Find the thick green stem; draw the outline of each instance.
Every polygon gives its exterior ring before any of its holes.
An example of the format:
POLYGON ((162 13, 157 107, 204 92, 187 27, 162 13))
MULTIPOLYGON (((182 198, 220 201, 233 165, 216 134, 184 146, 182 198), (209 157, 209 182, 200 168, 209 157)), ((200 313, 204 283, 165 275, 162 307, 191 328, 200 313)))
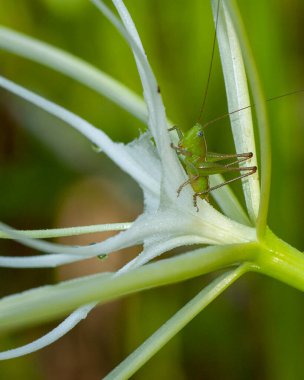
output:
POLYGON ((213 247, 197 250, 172 258, 149 264, 119 276, 111 273, 99 274, 64 282, 57 285, 42 287, 5 298, 0 301, 0 331, 50 320, 63 316, 80 306, 96 301, 103 303, 139 291, 182 281, 230 266, 248 262, 248 269, 273 277, 300 290, 304 291, 304 255, 275 236, 271 231, 267 230, 265 237, 262 241, 243 244, 213 247))
POLYGON ((268 229, 267 229, 265 237, 259 245, 259 249, 260 253, 257 258, 257 266, 255 270, 279 280, 304 292, 304 254, 294 248, 280 239, 268 229))
POLYGON ((128 272, 120 276, 110 273, 106 273, 84 277, 61 283, 57 285, 43 287, 34 289, 5 298, 0 301, 0 331, 54 319, 62 316, 82 305, 96 301, 103 303, 142 290, 178 282, 243 262, 253 262, 257 251, 255 242, 247 244, 233 245, 201 249, 172 258, 158 261, 128 272))

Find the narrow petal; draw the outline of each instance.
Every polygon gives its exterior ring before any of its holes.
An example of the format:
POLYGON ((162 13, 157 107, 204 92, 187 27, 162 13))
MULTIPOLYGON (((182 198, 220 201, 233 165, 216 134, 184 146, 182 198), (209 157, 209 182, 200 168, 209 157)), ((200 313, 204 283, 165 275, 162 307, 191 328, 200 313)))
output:
MULTIPOLYGON (((92 0, 93 2, 117 29, 129 44, 133 52, 143 86, 144 96, 148 110, 148 125, 155 140, 160 157, 163 164, 162 171, 162 194, 167 193, 167 199, 175 199, 176 195, 176 190, 182 182, 186 180, 184 171, 174 151, 170 146, 171 141, 169 137, 167 119, 159 88, 142 46, 140 39, 132 19, 122 1, 112 1, 121 17, 124 27, 107 6, 101 0, 92 0)), ((189 197, 181 197, 187 202, 189 197)))
MULTIPOLYGON (((220 8, 217 34, 220 53, 226 88, 229 112, 233 112, 230 116, 232 130, 234 138, 237 153, 253 152, 253 156, 247 166, 257 166, 257 160, 251 110, 248 106, 250 106, 250 101, 246 75, 241 51, 235 30, 224 2, 220 8), (234 111, 240 110, 238 113, 234 111)), ((255 222, 258 214, 260 198, 260 193, 258 172, 248 177, 243 180, 243 188, 248 212, 252 221, 255 222)), ((217 14, 218 0, 212 0, 214 14, 217 14)))
MULTIPOLYGON (((0 229, 4 232, 23 244, 47 253, 53 253, 53 255, 49 255, 26 257, 0 257, 0 265, 12 267, 43 267, 54 266, 68 263, 106 254, 125 248, 143 243, 148 239, 167 236, 167 239, 188 235, 193 237, 193 243, 201 242, 207 244, 228 244, 243 243, 251 241, 255 239, 255 229, 239 224, 229 219, 211 207, 210 205, 206 204, 199 213, 191 209, 186 211, 177 207, 167 208, 164 210, 153 213, 145 213, 138 218, 127 231, 122 232, 102 242, 92 246, 76 247, 68 247, 63 245, 27 238, 20 232, 13 230, 0 222, 0 229)), ((149 254, 147 261, 153 257, 149 254)), ((191 240, 187 239, 188 244, 191 244, 191 240)), ((182 240, 178 240, 183 244, 182 240)))
POLYGON ((261 190, 261 198, 257 223, 257 235, 262 241, 267 231, 267 218, 269 206, 271 179, 271 153, 270 130, 266 107, 264 91, 263 91, 258 73, 257 67, 253 53, 249 43, 247 34, 235 1, 230 1, 225 3, 225 8, 229 13, 231 19, 236 30, 242 50, 248 76, 248 81, 250 85, 250 89, 253 97, 259 135, 260 156, 261 190))
POLYGON ((206 244, 206 240, 200 236, 192 235, 184 235, 182 236, 178 236, 174 238, 166 236, 159 236, 156 238, 151 238, 146 240, 144 250, 137 256, 120 269, 117 273, 119 275, 128 271, 134 269, 143 265, 162 254, 167 252, 175 248, 189 245, 200 244, 206 244))
POLYGON ((159 186, 158 179, 150 176, 146 166, 143 167, 140 160, 135 160, 133 156, 130 155, 131 147, 126 151, 124 144, 114 143, 106 134, 75 114, 44 98, 0 76, 0 86, 20 97, 28 101, 49 113, 59 118, 80 132, 85 136, 110 157, 121 169, 125 171, 131 176, 144 188, 153 193, 158 194, 159 192, 159 186))
POLYGON ((32 353, 41 349, 53 343, 69 332, 71 330, 82 320, 86 318, 88 313, 97 305, 93 303, 79 308, 71 314, 61 323, 55 328, 51 331, 42 337, 36 340, 29 344, 13 349, 7 350, 9 351, 0 352, 0 360, 5 360, 14 358, 26 355, 32 353))
MULTIPOLYGON (((24 235, 22 236, 37 239, 53 238, 62 237, 73 236, 85 234, 89 234, 98 232, 113 231, 119 231, 126 230, 131 227, 132 223, 126 223, 101 224, 86 226, 71 227, 57 228, 37 230, 18 230, 24 235)), ((5 239, 11 239, 11 236, 4 233, 5 232, 0 231, 0 238, 5 239)))
POLYGON ((149 236, 151 229, 147 223, 141 221, 141 217, 132 225, 136 227, 123 232, 100 243, 88 246, 80 246, 78 247, 65 245, 42 241, 38 239, 32 239, 28 238, 21 232, 15 230, 0 222, 0 229, 6 234, 10 236, 24 245, 31 247, 43 252, 52 253, 47 255, 42 255, 23 257, 14 257, 0 256, 0 266, 6 267, 25 268, 52 267, 94 257, 110 253, 115 251, 142 243, 147 236, 149 236))

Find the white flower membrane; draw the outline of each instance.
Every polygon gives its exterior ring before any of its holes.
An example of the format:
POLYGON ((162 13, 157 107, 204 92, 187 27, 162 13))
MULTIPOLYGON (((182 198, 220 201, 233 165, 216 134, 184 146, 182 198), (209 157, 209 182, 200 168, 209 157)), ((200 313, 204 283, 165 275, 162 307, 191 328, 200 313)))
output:
MULTIPOLYGON (((83 134, 135 180, 143 190, 145 206, 143 214, 139 216, 128 230, 92 246, 72 247, 29 238, 24 234, 1 223, 0 230, 22 243, 46 254, 27 257, 12 257, 0 256, 0 265, 4 267, 26 268, 45 267, 52 267, 110 253, 130 246, 143 244, 144 248, 141 253, 120 270, 117 274, 133 269, 176 247, 198 244, 207 244, 211 245, 244 243, 255 240, 255 229, 232 220, 216 210, 204 200, 198 199, 199 213, 193 206, 191 186, 185 187, 177 199, 176 189, 186 180, 187 176, 175 152, 171 147, 165 110, 156 80, 150 67, 135 26, 126 8, 121 0, 112 0, 123 23, 99 0, 92 1, 113 24, 128 42, 133 52, 142 84, 144 96, 148 111, 148 125, 150 130, 128 145, 113 142, 106 134, 75 114, 0 76, 0 86, 62 120, 83 134)), ((91 304, 78 309, 54 330, 31 344, 12 350, 0 353, 0 360, 23 355, 41 348, 53 342, 76 325, 96 304, 91 304)), ((250 190, 246 198, 252 194, 256 197, 256 190, 248 183, 250 190)))

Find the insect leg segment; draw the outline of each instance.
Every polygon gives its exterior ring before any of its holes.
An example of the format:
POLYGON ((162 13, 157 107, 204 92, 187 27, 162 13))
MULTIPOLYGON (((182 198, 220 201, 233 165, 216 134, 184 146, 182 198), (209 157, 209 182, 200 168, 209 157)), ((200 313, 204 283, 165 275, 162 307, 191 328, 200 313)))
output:
POLYGON ((237 159, 240 158, 240 160, 235 161, 235 163, 244 161, 249 159, 253 157, 253 153, 251 152, 247 153, 233 154, 224 154, 220 153, 208 152, 206 156, 206 161, 209 162, 216 162, 228 159, 237 158, 237 159))
POLYGON ((192 153, 191 152, 187 150, 174 145, 173 143, 170 144, 171 148, 174 148, 172 149, 176 150, 177 154, 181 154, 185 156, 192 156, 192 153))
POLYGON ((250 158, 241 158, 243 159, 239 159, 230 163, 225 165, 225 167, 229 167, 236 164, 239 164, 248 160, 250 158))
POLYGON ((197 168, 200 176, 209 176, 215 174, 220 174, 231 173, 239 171, 250 171, 254 172, 252 174, 256 172, 257 168, 256 166, 240 167, 236 166, 234 167, 222 165, 204 166, 206 165, 205 163, 197 168))
POLYGON ((180 193, 184 187, 188 185, 189 184, 191 184, 197 180, 200 176, 198 175, 195 176, 188 179, 188 180, 181 184, 177 190, 177 198, 180 194, 180 193))
POLYGON ((184 135, 181 129, 175 125, 173 126, 167 130, 170 131, 176 130, 177 134, 179 138, 180 141, 182 139, 184 135))
POLYGON ((256 166, 246 167, 228 167, 222 166, 218 167, 214 166, 215 167, 203 167, 199 168, 201 177, 202 176, 208 176, 208 175, 224 173, 240 171, 247 172, 235 178, 226 181, 218 185, 209 188, 203 191, 197 192, 193 195, 193 203, 197 210, 198 211, 197 201, 197 197, 199 197, 203 198, 207 195, 212 191, 222 187, 226 185, 256 173, 257 169, 257 167, 256 166))
POLYGON ((239 164, 248 160, 252 158, 253 157, 253 153, 252 152, 236 154, 224 154, 218 153, 208 152, 206 161, 208 162, 212 162, 216 163, 216 162, 228 159, 237 158, 235 161, 229 163, 224 165, 225 167, 229 167, 236 164, 239 164))
POLYGON ((189 176, 189 179, 180 185, 178 189, 177 190, 177 196, 179 196, 183 188, 189 184, 193 185, 201 176, 197 167, 190 161, 185 158, 184 161, 183 161, 186 168, 186 170, 189 176))
MULTIPOLYGON (((169 145, 179 154, 186 156, 191 156, 192 154, 189 150, 182 148, 178 146, 176 146, 172 143, 169 145)), ((180 141, 184 136, 182 130, 176 126, 174 126, 168 129, 168 131, 171 131, 176 130, 176 131, 178 135, 180 141)))

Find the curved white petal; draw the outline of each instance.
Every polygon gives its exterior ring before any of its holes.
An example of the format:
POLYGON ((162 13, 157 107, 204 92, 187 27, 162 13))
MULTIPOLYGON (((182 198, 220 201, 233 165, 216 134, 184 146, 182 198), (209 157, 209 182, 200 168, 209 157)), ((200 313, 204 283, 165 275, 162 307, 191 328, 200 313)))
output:
MULTIPOLYGON (((185 174, 175 152, 170 146, 170 140, 168 132, 168 125, 164 107, 160 93, 159 87, 152 71, 144 51, 134 24, 127 10, 122 1, 113 1, 124 23, 124 28, 117 18, 101 0, 93 0, 94 3, 113 24, 128 42, 133 52, 143 86, 144 96, 148 110, 148 125, 155 140, 162 164, 162 194, 167 193, 167 196, 172 199, 176 197, 176 190, 182 182, 186 180, 185 174)), ((181 197, 188 202, 189 198, 181 197)))
MULTIPOLYGON (((177 204, 172 207, 167 207, 152 213, 147 212, 138 218, 127 231, 124 231, 100 243, 94 245, 81 247, 68 247, 64 245, 26 238, 22 233, 11 229, 2 223, 0 223, 0 229, 25 245, 35 248, 41 251, 54 254, 49 255, 25 257, 0 257, 0 266, 19 267, 46 267, 69 263, 113 252, 125 248, 143 243, 148 239, 166 235, 168 239, 186 235, 199 237, 199 242, 207 244, 231 244, 251 241, 255 239, 255 231, 254 229, 235 222, 229 219, 217 211, 204 201, 199 202, 201 209, 198 214, 193 207, 189 210, 185 210, 183 207, 179 208, 177 204)), ((194 239, 196 244, 198 239, 194 239)))
POLYGON ((22 233, 11 228, 0 222, 0 229, 5 233, 24 245, 31 247, 43 252, 51 253, 52 254, 23 257, 14 257, 0 256, 0 266, 4 267, 25 268, 52 267, 86 259, 110 253, 115 251, 142 243, 146 237, 148 237, 151 231, 151 226, 144 221, 142 223, 142 217, 139 217, 129 229, 118 234, 102 242, 87 246, 78 246, 80 247, 67 246, 60 244, 42 241, 38 239, 31 239, 27 237, 22 233))
MULTIPOLYGON (((68 227, 58 228, 45 229, 35 230, 18 230, 26 237, 37 239, 55 238, 88 234, 99 232, 114 231, 119 231, 126 230, 131 227, 132 223, 127 222, 123 223, 119 223, 99 224, 83 226, 68 227)), ((0 239, 9 239, 11 236, 7 235, 0 230, 0 239)))
MULTIPOLYGON (((145 53, 134 23, 122 0, 112 0, 131 39, 126 38, 128 41, 135 57, 141 79, 148 110, 148 124, 155 139, 162 163, 161 203, 165 203, 176 200, 176 191, 181 184, 187 180, 187 177, 174 150, 170 146, 171 141, 169 137, 167 120, 164 106, 158 85, 145 53)), ((192 194, 193 194, 190 187, 183 192, 179 200, 184 202, 184 206, 191 207, 192 203, 192 194)), ((96 2, 100 2, 100 0, 93 0, 96 2)))
POLYGON ((135 258, 117 272, 120 274, 144 264, 170 249, 187 245, 200 244, 207 244, 211 245, 243 243, 251 241, 255 239, 255 231, 254 229, 235 222, 227 218, 218 212, 209 205, 200 213, 191 213, 175 208, 168 208, 165 210, 160 210, 154 215, 145 215, 142 220, 146 219, 146 223, 151 225, 150 234, 144 242, 144 250, 135 258))
POLYGON ((0 223, 0 229, 6 234, 25 245, 43 252, 50 253, 50 254, 21 257, 19 256, 16 257, 0 256, 0 267, 27 268, 53 267, 78 261, 106 254, 131 246, 141 243, 147 235, 149 233, 147 229, 136 228, 135 233, 125 234, 128 230, 118 234, 102 242, 87 246, 68 246, 60 244, 42 241, 38 239, 32 239, 25 236, 24 233, 20 232, 9 227, 2 223, 0 223))
POLYGON ((51 331, 42 337, 36 340, 29 344, 19 347, 15 349, 11 349, 0 353, 0 360, 5 360, 23 356, 41 349, 51 344, 66 334, 78 324, 82 320, 86 318, 88 313, 95 307, 96 303, 92 303, 79 308, 72 313, 61 323, 55 328, 51 331))
POLYGON ((128 271, 136 268, 148 262, 164 253, 169 251, 175 248, 185 246, 187 245, 202 244, 206 243, 205 239, 200 236, 194 235, 186 235, 168 238, 168 236, 161 235, 156 238, 151 238, 146 241, 144 249, 139 255, 129 262, 118 271, 117 276, 128 271))

